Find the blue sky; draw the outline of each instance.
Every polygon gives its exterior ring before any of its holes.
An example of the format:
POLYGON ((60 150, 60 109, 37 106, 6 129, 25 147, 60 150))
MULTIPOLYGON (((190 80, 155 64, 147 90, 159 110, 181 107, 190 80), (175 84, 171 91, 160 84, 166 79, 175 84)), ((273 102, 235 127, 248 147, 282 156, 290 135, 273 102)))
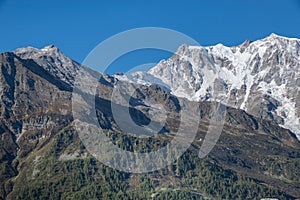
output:
MULTIPOLYGON (((229 46, 239 44, 248 39, 254 40, 265 37, 273 32, 280 35, 300 38, 300 0, 294 0, 202 0, 189 0, 183 1, 171 0, 139 0, 117 1, 110 0, 70 1, 54 0, 50 1, 32 0, 0 0, 1 31, 0 36, 0 51, 12 51, 19 47, 28 46, 41 47, 51 44, 58 46, 64 53, 77 61, 82 62, 89 52, 102 41, 115 34, 129 29, 148 26, 169 28, 183 33, 197 40, 202 45, 210 45, 221 43, 229 46)), ((109 72, 125 71, 134 66, 145 63, 156 62, 163 58, 167 58, 171 54, 161 51, 149 50, 144 52, 136 52, 123 56, 111 65, 109 72)))

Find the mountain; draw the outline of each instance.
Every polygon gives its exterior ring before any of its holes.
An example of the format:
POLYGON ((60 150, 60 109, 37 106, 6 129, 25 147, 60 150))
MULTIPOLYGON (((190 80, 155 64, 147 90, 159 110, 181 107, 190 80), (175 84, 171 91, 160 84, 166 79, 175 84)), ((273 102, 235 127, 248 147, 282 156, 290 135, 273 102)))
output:
MULTIPOLYGON (((210 126, 216 126, 211 122, 213 101, 193 101, 173 95, 167 88, 167 84, 156 85, 132 84, 137 88, 130 96, 129 106, 120 98, 128 95, 125 90, 131 87, 132 83, 104 74, 98 73, 70 59, 54 46, 48 46, 42 49, 28 47, 0 54, 0 183, 0 199, 161 199, 205 199, 209 198, 226 199, 258 199, 270 197, 281 199, 295 199, 300 196, 300 143, 293 132, 279 126, 275 120, 269 120, 258 117, 238 108, 222 105, 225 113, 224 127, 217 143, 209 155, 201 160, 198 155, 210 126), (150 173, 138 174, 118 171, 103 164, 84 144, 80 134, 92 133, 94 124, 88 123, 94 109, 100 126, 106 133, 112 143, 127 151, 144 153, 159 149, 171 142, 179 130, 183 130, 182 139, 187 139, 190 131, 197 129, 196 136, 188 150, 178 159, 164 168, 150 173), (161 118, 166 117, 166 121, 159 133, 141 139, 127 131, 121 130, 112 110, 113 105, 120 111, 129 110, 130 116, 135 124, 142 127, 160 122, 161 118), (77 131, 73 113, 72 98, 78 96, 78 101, 85 112, 80 113, 85 124, 81 133, 77 131), (120 85, 126 89, 117 94, 117 98, 111 98, 116 88, 120 85), (84 85, 74 82, 77 77, 84 79, 84 85), (189 115, 181 117, 183 107, 189 115), (84 91, 76 90, 81 85, 84 91), (95 105, 89 102, 95 100, 95 105), (163 109, 168 114, 161 113, 163 109), (95 79, 97 86, 95 91, 95 79)), ((136 167, 136 162, 128 162, 116 155, 113 163, 126 165, 132 168, 136 167)), ((145 75, 150 79, 158 79, 156 75, 145 75)), ((177 76, 181 73, 184 78, 185 71, 179 70, 177 76)), ((156 160, 158 164, 165 160, 156 160)), ((198 47, 194 50, 202 49, 198 47)))
POLYGON ((31 59, 48 71, 53 75, 58 78, 66 82, 67 83, 72 84, 73 81, 77 71, 78 71, 80 64, 74 61, 63 54, 58 48, 53 45, 50 45, 45 47, 41 49, 37 49, 32 47, 18 48, 14 53, 18 56, 23 59, 31 59))
POLYGON ((243 110, 259 118, 271 120, 283 127, 292 130, 300 139, 300 40, 279 36, 274 33, 263 39, 252 42, 248 40, 239 46, 227 47, 221 44, 207 47, 183 45, 177 50, 171 58, 162 61, 146 73, 142 72, 137 72, 128 76, 127 79, 136 82, 148 85, 158 83, 171 91, 174 95, 186 98, 192 101, 219 101, 229 106, 243 110))

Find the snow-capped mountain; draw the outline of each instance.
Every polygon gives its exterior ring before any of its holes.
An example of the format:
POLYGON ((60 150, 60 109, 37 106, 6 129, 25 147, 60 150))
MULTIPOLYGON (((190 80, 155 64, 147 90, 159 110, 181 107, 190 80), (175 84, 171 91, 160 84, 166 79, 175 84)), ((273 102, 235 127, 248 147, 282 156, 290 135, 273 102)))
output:
POLYGON ((252 42, 248 40, 238 46, 228 47, 221 44, 206 47, 182 45, 170 59, 161 61, 146 73, 139 72, 119 78, 128 79, 131 81, 146 84, 153 84, 157 82, 166 86, 177 96, 186 98, 194 101, 213 100, 220 101, 233 107, 242 109, 258 117, 274 121, 282 126, 291 130, 300 138, 300 40, 280 36, 273 34, 263 39, 252 42))

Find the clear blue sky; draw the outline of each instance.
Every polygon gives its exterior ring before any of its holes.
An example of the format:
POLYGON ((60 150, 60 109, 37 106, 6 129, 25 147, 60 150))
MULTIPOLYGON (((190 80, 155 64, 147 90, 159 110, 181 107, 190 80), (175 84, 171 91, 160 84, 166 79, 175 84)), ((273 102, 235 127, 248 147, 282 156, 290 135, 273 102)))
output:
MULTIPOLYGON (((255 40, 266 36, 273 32, 280 35, 300 38, 300 0, 186 0, 182 1, 172 0, 130 0, 116 1, 110 0, 72 1, 54 0, 50 1, 36 0, 0 0, 0 16, 1 20, 0 41, 0 51, 12 51, 19 47, 28 46, 41 47, 51 44, 58 46, 64 53, 80 63, 97 44, 111 36, 125 30, 139 27, 154 26, 170 28, 188 35, 196 40, 202 45, 212 45, 218 43, 222 43, 226 45, 236 45, 247 39, 255 40)), ((119 71, 124 71, 128 68, 143 63, 156 62, 162 58, 167 58, 170 54, 163 52, 149 51, 145 53, 138 52, 122 57, 112 65, 110 72, 119 71)))

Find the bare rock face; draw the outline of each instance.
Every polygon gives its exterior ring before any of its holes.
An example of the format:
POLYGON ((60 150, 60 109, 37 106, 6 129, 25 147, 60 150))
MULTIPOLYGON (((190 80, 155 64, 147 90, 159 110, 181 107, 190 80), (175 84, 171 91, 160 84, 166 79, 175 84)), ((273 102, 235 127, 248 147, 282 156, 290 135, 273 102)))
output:
MULTIPOLYGON (((159 64, 140 76, 140 79, 148 80, 148 84, 150 84, 149 78, 145 78, 148 73, 152 78, 152 83, 156 83, 157 79, 166 84, 174 95, 196 101, 207 101, 216 100, 233 107, 245 110, 259 118, 271 120, 280 125, 291 130, 300 137, 300 86, 300 40, 282 37, 274 34, 272 34, 266 38, 253 42, 248 40, 239 46, 229 47, 219 44, 215 46, 205 47, 182 45, 170 59, 161 61, 159 64)), ((143 82, 138 79, 136 74, 134 81, 143 82)))

